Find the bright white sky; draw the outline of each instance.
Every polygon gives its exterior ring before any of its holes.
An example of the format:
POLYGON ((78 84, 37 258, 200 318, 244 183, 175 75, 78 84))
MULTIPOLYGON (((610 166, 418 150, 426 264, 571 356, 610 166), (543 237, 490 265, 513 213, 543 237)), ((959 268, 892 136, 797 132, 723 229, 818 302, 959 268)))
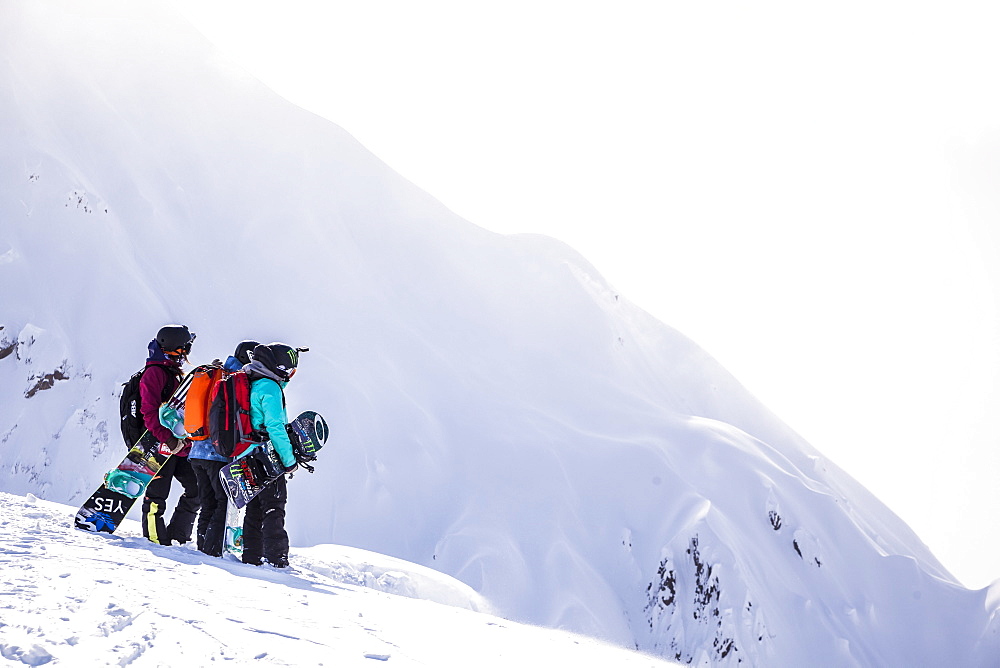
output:
POLYGON ((800 3, 508 0, 502 3, 375 1, 164 0, 176 6, 229 55, 281 95, 345 128, 388 164, 471 222, 501 233, 538 232, 561 239, 585 255, 624 296, 698 342, 791 426, 895 510, 964 584, 978 589, 1000 576, 1000 494, 1000 427, 993 418, 1000 399, 1000 44, 1000 4, 984 1, 800 3))

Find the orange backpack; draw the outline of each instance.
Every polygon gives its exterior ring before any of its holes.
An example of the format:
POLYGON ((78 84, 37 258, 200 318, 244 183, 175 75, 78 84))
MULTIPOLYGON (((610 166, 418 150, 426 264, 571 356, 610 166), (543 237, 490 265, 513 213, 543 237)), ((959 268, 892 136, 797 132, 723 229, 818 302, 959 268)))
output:
POLYGON ((225 371, 221 366, 213 365, 198 366, 192 373, 193 377, 187 396, 185 404, 184 422, 185 428, 191 441, 205 440, 210 437, 209 426, 209 410, 211 405, 212 395, 216 385, 223 378, 225 371))

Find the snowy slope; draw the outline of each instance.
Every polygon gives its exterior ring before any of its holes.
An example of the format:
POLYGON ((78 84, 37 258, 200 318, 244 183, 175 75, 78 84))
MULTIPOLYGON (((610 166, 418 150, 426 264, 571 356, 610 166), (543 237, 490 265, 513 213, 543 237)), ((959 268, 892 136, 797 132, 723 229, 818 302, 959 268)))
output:
POLYGON ((961 588, 903 522, 762 406, 698 346, 627 302, 580 256, 552 238, 496 235, 458 218, 386 167, 338 127, 289 104, 233 67, 163 5, 142 1, 13 0, 0 6, 0 282, 0 490, 77 505, 123 453, 117 428, 117 388, 144 360, 146 343, 164 322, 184 322, 198 333, 192 362, 225 356, 244 337, 312 346, 288 392, 290 412, 313 408, 331 419, 332 439, 314 476, 297 476, 290 487, 289 522, 293 545, 342 544, 390 555, 454 576, 488 599, 503 616, 584 633, 684 661, 781 665, 988 665, 1000 650, 995 594, 961 588))
POLYGON ((138 524, 129 520, 116 538, 82 533, 69 527, 75 508, 0 492, 0 588, 0 653, 5 665, 124 666, 201 666, 230 661, 235 665, 292 666, 470 666, 561 665, 653 667, 669 665, 660 660, 564 632, 527 627, 485 614, 481 599, 465 585, 418 566, 356 550, 345 552, 333 545, 293 551, 289 573, 211 558, 186 547, 159 547, 143 539, 138 524), (432 597, 401 597, 400 590, 432 592, 432 597))

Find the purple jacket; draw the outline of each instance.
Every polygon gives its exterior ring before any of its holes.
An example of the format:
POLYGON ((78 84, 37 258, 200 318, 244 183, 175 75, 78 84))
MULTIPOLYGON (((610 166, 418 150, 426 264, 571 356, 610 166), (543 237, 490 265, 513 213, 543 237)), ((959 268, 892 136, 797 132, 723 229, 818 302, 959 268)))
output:
MULTIPOLYGON (((163 397, 171 395, 178 384, 178 374, 180 365, 169 360, 160 350, 156 342, 152 341, 149 348, 150 355, 146 363, 146 368, 140 380, 140 392, 143 420, 146 427, 161 443, 171 441, 175 438, 170 431, 159 422, 159 408, 163 401, 163 397)), ((190 448, 190 443, 177 455, 186 457, 190 448)))

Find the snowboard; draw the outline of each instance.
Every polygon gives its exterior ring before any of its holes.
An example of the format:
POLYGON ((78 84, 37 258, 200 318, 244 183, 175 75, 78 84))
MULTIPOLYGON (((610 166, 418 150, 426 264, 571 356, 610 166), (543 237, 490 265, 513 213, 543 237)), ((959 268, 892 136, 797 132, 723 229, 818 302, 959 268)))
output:
MULTIPOLYGON (((220 472, 223 487, 230 501, 237 510, 242 509, 270 483, 282 475, 284 470, 277 453, 269 440, 256 446, 247 454, 224 467, 220 472)), ((311 472, 312 468, 308 463, 316 458, 316 453, 324 446, 329 434, 328 426, 324 418, 314 411, 304 411, 286 426, 297 460, 303 468, 311 472)))
MULTIPOLYGON (((172 454, 147 430, 133 446, 119 465, 107 473, 102 484, 79 509, 75 517, 75 528, 89 532, 114 533, 139 497, 143 495, 148 484, 172 454)), ((194 374, 189 373, 185 376, 169 399, 160 407, 160 415, 182 415, 184 402, 194 374)), ((171 428, 174 433, 183 432, 183 420, 181 416, 179 425, 173 421, 171 428)))
POLYGON ((226 526, 224 540, 224 553, 229 553, 240 559, 243 552, 243 517, 244 513, 242 509, 238 509, 232 501, 228 501, 227 505, 226 526))

